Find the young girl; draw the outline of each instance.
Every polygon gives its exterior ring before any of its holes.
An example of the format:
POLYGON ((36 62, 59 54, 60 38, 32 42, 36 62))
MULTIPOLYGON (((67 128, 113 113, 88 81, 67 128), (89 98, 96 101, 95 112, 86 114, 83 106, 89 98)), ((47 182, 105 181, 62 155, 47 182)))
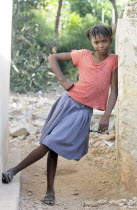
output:
POLYGON ((86 49, 78 50, 73 50, 72 52, 49 55, 49 62, 53 71, 63 87, 66 90, 60 98, 54 104, 45 123, 40 141, 40 146, 32 151, 23 161, 13 168, 2 174, 2 181, 5 183, 9 183, 17 173, 43 157, 48 151, 47 168, 47 191, 44 199, 44 203, 50 205, 54 205, 55 203, 54 180, 57 166, 58 154, 69 160, 78 160, 88 152, 88 137, 90 126, 90 122, 93 111, 93 108, 100 110, 105 110, 104 114, 101 119, 99 124, 98 131, 103 132, 107 130, 109 125, 109 118, 116 101, 118 92, 117 77, 117 73, 118 59, 116 55, 108 53, 112 40, 112 31, 111 27, 100 25, 101 26, 96 26, 86 32, 87 37, 91 42, 95 50, 95 52, 86 49), (75 83, 68 81, 62 73, 59 65, 59 61, 71 61, 78 67, 79 75, 79 81, 75 83), (108 96, 110 84, 111 84, 111 92, 108 101, 108 96))

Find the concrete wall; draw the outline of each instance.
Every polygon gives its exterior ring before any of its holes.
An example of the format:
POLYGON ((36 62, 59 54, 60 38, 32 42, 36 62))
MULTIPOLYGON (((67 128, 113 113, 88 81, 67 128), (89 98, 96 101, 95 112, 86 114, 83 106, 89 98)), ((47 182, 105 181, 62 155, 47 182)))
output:
POLYGON ((12 0, 0 0, 0 181, 1 179, 1 173, 2 171, 5 167, 8 156, 8 106, 9 88, 10 68, 11 50, 11 27, 12 7, 12 0))
POLYGON ((117 53, 119 57, 119 94, 117 112, 117 152, 118 174, 118 196, 121 197, 125 196, 129 197, 137 194, 137 1, 131 1, 127 7, 125 12, 123 18, 118 20, 117 35, 116 37, 117 41, 116 47, 117 49, 117 53))

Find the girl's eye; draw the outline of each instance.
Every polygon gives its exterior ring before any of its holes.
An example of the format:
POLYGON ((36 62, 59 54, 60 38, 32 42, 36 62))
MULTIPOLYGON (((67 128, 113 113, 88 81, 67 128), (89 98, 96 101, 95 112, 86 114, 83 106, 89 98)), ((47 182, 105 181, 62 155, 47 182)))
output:
POLYGON ((107 40, 104 40, 103 43, 107 43, 107 40))
POLYGON ((95 44, 98 44, 98 42, 95 42, 95 44))

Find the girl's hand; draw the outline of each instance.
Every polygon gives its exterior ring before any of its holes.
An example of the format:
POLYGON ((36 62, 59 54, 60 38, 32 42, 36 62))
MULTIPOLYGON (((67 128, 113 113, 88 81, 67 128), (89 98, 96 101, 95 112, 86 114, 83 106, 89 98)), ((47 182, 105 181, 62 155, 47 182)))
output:
POLYGON ((74 83, 70 81, 65 80, 60 82, 63 88, 68 91, 69 90, 74 86, 74 83))
POLYGON ((104 132, 108 129, 109 123, 109 117, 103 116, 100 121, 98 129, 99 132, 104 132))

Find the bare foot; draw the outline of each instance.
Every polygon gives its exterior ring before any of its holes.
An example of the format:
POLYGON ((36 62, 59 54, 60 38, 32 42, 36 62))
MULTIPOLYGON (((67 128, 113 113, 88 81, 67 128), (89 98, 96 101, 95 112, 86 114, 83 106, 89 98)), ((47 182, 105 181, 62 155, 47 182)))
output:
POLYGON ((50 192, 51 193, 47 193, 46 196, 45 195, 43 202, 42 200, 43 203, 48 205, 53 206, 55 205, 55 194, 50 192))
POLYGON ((11 182, 14 176, 14 173, 12 169, 10 169, 4 173, 2 173, 2 181, 3 183, 7 183, 7 184, 11 182))

